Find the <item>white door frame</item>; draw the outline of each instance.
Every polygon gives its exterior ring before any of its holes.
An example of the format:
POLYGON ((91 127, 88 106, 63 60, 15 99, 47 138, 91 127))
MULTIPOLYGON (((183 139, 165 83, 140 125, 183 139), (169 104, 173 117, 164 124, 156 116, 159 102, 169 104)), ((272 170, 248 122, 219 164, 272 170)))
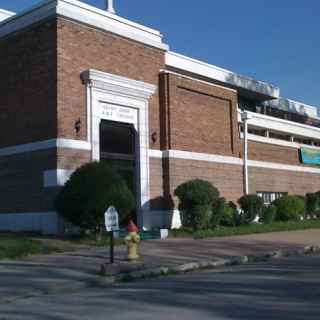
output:
POLYGON ((150 198, 149 181, 149 101, 156 90, 156 86, 142 82, 111 74, 91 69, 82 73, 82 77, 87 89, 87 138, 92 147, 92 161, 100 161, 100 126, 101 120, 109 120, 133 124, 138 136, 136 155, 137 185, 137 218, 139 226, 143 228, 143 212, 149 211, 150 207, 149 202, 150 198))

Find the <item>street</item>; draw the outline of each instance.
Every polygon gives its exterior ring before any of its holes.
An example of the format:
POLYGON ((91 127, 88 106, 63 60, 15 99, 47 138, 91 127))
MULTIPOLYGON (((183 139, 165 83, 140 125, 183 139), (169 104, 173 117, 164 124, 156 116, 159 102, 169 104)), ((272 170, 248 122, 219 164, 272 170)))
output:
POLYGON ((301 319, 305 320, 319 319, 320 309, 320 256, 310 256, 274 260, 268 263, 246 265, 177 276, 171 276, 134 282, 124 283, 102 287, 82 290, 72 293, 20 298, 10 303, 0 305, 0 320, 6 320, 31 320, 102 319, 118 320, 135 319, 151 319, 156 320, 187 319, 274 319, 287 320, 301 319))

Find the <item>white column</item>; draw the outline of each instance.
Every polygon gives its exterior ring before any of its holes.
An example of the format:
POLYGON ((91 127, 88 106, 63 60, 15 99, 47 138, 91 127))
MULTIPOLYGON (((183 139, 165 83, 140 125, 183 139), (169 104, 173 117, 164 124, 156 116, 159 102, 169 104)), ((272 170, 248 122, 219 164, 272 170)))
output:
POLYGON ((249 121, 252 117, 246 112, 244 112, 241 114, 241 118, 243 122, 244 126, 244 142, 243 146, 244 150, 243 151, 244 155, 243 159, 244 165, 244 191, 246 195, 249 194, 249 182, 248 163, 248 119, 249 121))
POLYGON ((110 13, 114 14, 116 13, 113 5, 113 0, 107 0, 107 11, 110 13))

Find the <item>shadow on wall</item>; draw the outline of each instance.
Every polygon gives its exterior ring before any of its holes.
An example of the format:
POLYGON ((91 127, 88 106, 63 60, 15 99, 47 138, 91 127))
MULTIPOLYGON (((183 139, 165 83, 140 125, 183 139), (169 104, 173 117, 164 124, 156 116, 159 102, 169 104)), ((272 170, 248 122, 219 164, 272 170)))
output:
POLYGON ((147 229, 157 228, 178 229, 182 227, 181 221, 180 212, 176 207, 175 209, 175 204, 171 196, 167 198, 160 196, 152 199, 144 205, 142 209, 144 213, 143 214, 143 219, 144 227, 147 229))

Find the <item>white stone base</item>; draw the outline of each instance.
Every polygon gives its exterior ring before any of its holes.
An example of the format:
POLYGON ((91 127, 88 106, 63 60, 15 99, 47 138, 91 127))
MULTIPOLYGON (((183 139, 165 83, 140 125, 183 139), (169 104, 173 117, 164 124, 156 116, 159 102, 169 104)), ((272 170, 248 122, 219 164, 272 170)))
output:
POLYGON ((35 213, 10 213, 0 214, 0 232, 35 232, 47 235, 57 235, 61 231, 60 226, 61 220, 56 212, 39 212, 35 213))
POLYGON ((154 210, 152 211, 144 211, 143 214, 143 220, 144 228, 145 230, 149 230, 153 228, 159 228, 178 229, 182 226, 180 214, 179 210, 154 210))
MULTIPOLYGON (((38 212, 34 213, 0 213, 0 232, 34 232, 46 235, 57 235, 62 233, 64 224, 62 218, 55 212, 38 212)), ((143 214, 144 230, 159 229, 177 229, 181 228, 181 222, 179 210, 161 210, 159 211, 144 211, 143 214)))

